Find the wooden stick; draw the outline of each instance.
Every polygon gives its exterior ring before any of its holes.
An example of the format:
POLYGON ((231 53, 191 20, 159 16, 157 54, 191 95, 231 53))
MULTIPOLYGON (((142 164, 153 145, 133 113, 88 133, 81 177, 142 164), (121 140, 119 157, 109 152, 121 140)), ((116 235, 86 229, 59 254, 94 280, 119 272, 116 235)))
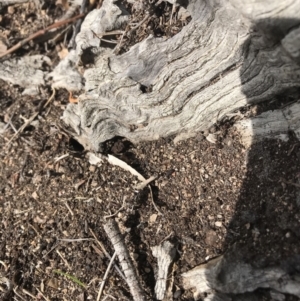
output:
POLYGON ((145 294, 142 289, 138 280, 137 274, 124 242, 124 240, 120 232, 117 222, 113 219, 109 219, 104 225, 104 229, 111 242, 119 259, 120 264, 126 278, 126 281, 130 289, 130 291, 134 301, 145 301, 146 299, 145 294))
MULTIPOLYGON (((97 238, 95 234, 92 230, 93 229, 89 228, 90 231, 93 236, 105 255, 110 261, 112 257, 110 255, 107 251, 104 246, 97 238)), ((115 263, 114 266, 114 267, 118 273, 124 280, 126 283, 126 278, 120 269, 115 263)))
POLYGON ((112 257, 105 273, 98 293, 97 300, 95 301, 100 301, 100 300, 104 287, 106 281, 109 273, 110 271, 116 256, 117 255, 115 251, 112 257))
POLYGON ((40 36, 45 34, 51 30, 52 29, 57 28, 62 26, 73 22, 79 19, 84 17, 87 14, 80 14, 70 19, 69 19, 57 22, 49 26, 44 29, 42 29, 26 38, 15 45, 9 49, 5 52, 0 55, 0 58, 2 58, 7 55, 12 53, 23 46, 30 41, 40 36))

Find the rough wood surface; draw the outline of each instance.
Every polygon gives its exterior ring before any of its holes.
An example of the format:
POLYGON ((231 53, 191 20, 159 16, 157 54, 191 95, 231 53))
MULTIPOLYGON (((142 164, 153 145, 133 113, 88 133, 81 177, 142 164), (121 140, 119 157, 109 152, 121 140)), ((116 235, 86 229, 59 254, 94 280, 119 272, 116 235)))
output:
POLYGON ((296 64, 294 59, 299 47, 294 43, 292 48, 287 41, 292 41, 292 34, 297 35, 297 27, 300 22, 295 16, 295 12, 300 10, 300 1, 286 1, 267 2, 271 9, 264 12, 260 1, 251 1, 252 11, 248 1, 205 1, 195 0, 190 2, 188 9, 194 19, 178 34, 169 40, 151 37, 131 48, 129 52, 118 56, 92 43, 90 51, 94 54, 94 66, 86 71, 84 75, 86 82, 84 94, 80 96, 79 105, 69 105, 64 114, 64 121, 74 128, 78 136, 82 137, 90 143, 90 148, 97 151, 101 150, 101 143, 116 136, 123 136, 135 143, 145 140, 152 140, 171 135, 177 135, 176 141, 194 135, 196 131, 204 130, 229 113, 245 105, 267 100, 279 92, 300 86, 300 67, 296 64), (142 85, 150 88, 152 92, 142 93, 142 85), (256 30, 257 25, 263 29, 261 33, 256 30), (277 42, 279 30, 281 39, 277 42), (283 38, 284 48, 281 42, 283 38))
POLYGON ((255 141, 265 138, 271 138, 280 139, 286 141, 288 140, 288 132, 292 130, 300 141, 300 102, 297 102, 280 110, 269 111, 265 112, 258 116, 251 118, 238 121, 234 126, 241 132, 242 141, 244 145, 249 146, 255 141))
MULTIPOLYGON (((205 264, 203 264, 183 274, 183 281, 185 289, 189 289, 193 288, 195 291, 194 296, 197 297, 204 293, 214 290, 218 292, 218 294, 240 294, 248 292, 252 292, 259 288, 270 288, 282 293, 285 293, 300 297, 300 287, 299 278, 291 276, 284 269, 277 267, 261 269, 256 269, 248 264, 240 262, 231 262, 221 256, 205 264)), ((219 299, 210 299, 214 301, 219 299)))
POLYGON ((39 93, 39 86, 45 84, 44 78, 46 73, 42 70, 42 65, 45 63, 51 66, 51 60, 47 56, 41 55, 35 55, 31 56, 25 56, 20 59, 11 59, 1 62, 0 63, 0 78, 13 84, 19 85, 25 88, 23 94, 35 95, 39 93))
POLYGON ((0 0, 0 8, 11 5, 18 4, 24 4, 22 3, 32 2, 32 0, 0 0))
POLYGON ((133 264, 126 247, 118 226, 114 219, 110 218, 104 225, 104 229, 112 244, 118 257, 120 264, 126 278, 127 283, 129 287, 134 301, 142 301, 146 300, 143 290, 142 290, 133 264))
POLYGON ((150 248, 152 249, 152 253, 155 258, 157 258, 158 264, 158 270, 156 283, 155 288, 155 296, 157 300, 164 300, 165 295, 167 288, 167 284, 169 276, 170 271, 170 267, 175 257, 176 253, 176 249, 174 245, 170 242, 169 241, 165 241, 160 245, 150 248))
POLYGON ((62 60, 59 63, 52 72, 47 75, 47 79, 52 80, 52 87, 57 89, 58 88, 64 88, 70 91, 80 91, 83 87, 83 78, 82 76, 75 66, 76 66, 77 54, 76 56, 75 50, 71 50, 67 56, 62 60))

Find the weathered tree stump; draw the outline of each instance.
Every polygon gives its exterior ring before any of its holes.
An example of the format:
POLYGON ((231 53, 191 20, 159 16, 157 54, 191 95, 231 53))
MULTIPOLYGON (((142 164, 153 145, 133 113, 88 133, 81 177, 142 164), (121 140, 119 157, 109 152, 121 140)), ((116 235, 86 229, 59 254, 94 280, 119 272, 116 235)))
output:
MULTIPOLYGON (((146 140, 152 140, 176 134, 176 140, 193 136, 198 131, 205 130, 231 112, 247 105, 269 100, 277 94, 292 89, 298 88, 300 84, 300 50, 299 40, 300 35, 299 20, 300 2, 295 0, 273 2, 269 1, 208 1, 192 0, 187 7, 192 16, 192 20, 180 33, 169 39, 151 37, 133 47, 125 54, 117 56, 110 50, 99 47, 99 40, 91 36, 89 27, 84 25, 94 24, 93 19, 101 25, 101 16, 105 16, 106 24, 108 15, 113 17, 106 31, 117 29, 119 25, 127 20, 127 13, 110 0, 98 11, 87 17, 83 24, 83 30, 77 38, 77 61, 93 62, 93 67, 85 71, 85 92, 81 97, 78 105, 70 104, 64 114, 64 121, 76 130, 77 138, 86 146, 97 151, 101 150, 101 143, 116 136, 123 136, 135 143, 146 140), (145 86, 152 92, 142 93, 145 86)), ((102 36, 104 25, 92 28, 96 34, 102 36)))

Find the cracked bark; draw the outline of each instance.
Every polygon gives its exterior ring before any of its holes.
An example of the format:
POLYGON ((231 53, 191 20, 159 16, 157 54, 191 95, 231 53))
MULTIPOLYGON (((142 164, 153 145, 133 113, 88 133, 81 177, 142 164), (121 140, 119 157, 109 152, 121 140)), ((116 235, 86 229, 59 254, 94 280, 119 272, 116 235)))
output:
MULTIPOLYGON (((116 136, 123 136, 135 143, 147 140, 152 140, 176 134, 175 141, 193 136, 198 131, 205 130, 229 113, 247 105, 269 100, 277 94, 300 86, 299 48, 300 22, 296 12, 300 10, 300 1, 264 2, 264 6, 259 1, 249 4, 245 1, 205 1, 193 0, 188 7, 194 19, 182 31, 170 39, 150 37, 132 47, 129 52, 119 56, 99 47, 93 46, 94 66, 85 72, 85 93, 80 96, 79 105, 70 104, 64 113, 64 121, 75 129, 77 138, 90 149, 100 151, 103 142, 116 136), (142 93, 142 85, 151 88, 151 93, 142 93)), ((84 50, 80 55, 84 57, 84 50)))

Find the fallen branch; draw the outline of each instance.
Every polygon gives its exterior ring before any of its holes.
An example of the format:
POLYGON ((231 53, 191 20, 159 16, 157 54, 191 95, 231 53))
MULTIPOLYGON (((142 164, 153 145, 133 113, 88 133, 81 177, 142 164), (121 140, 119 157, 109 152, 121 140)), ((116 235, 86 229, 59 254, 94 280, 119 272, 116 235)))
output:
POLYGON ((58 28, 62 26, 67 24, 72 23, 77 20, 84 17, 87 14, 81 14, 69 19, 57 22, 49 26, 44 29, 42 29, 26 38, 15 45, 6 51, 6 52, 1 53, 0 58, 6 57, 5 56, 12 53, 26 44, 30 41, 36 38, 45 34, 51 30, 51 29, 58 28))
MULTIPOLYGON (((89 228, 90 231, 92 235, 93 236, 100 247, 102 251, 109 260, 113 259, 112 258, 105 248, 103 244, 98 240, 95 234, 91 228, 89 228)), ((122 278, 126 281, 126 278, 120 269, 115 263, 114 266, 114 267, 118 273, 121 277, 122 278)))
POLYGON ((233 294, 242 294, 248 292, 252 292, 260 288, 269 288, 281 293, 289 294, 300 297, 300 290, 299 279, 292 276, 285 270, 280 267, 255 268, 248 264, 241 262, 232 261, 221 256, 198 266, 183 274, 182 273, 184 289, 194 289, 194 297, 197 298, 202 294, 214 291, 229 296, 233 294))
POLYGON ((110 271, 116 256, 117 255, 116 252, 115 252, 112 257, 105 273, 99 290, 97 298, 97 301, 101 301, 100 300, 104 287, 106 281, 109 273, 110 271))
POLYGON ((109 219, 104 225, 104 229, 112 244, 119 259, 121 267, 125 275, 127 284, 128 284, 131 293, 134 301, 142 301, 146 300, 145 295, 141 287, 133 264, 126 247, 118 226, 114 219, 109 219))

